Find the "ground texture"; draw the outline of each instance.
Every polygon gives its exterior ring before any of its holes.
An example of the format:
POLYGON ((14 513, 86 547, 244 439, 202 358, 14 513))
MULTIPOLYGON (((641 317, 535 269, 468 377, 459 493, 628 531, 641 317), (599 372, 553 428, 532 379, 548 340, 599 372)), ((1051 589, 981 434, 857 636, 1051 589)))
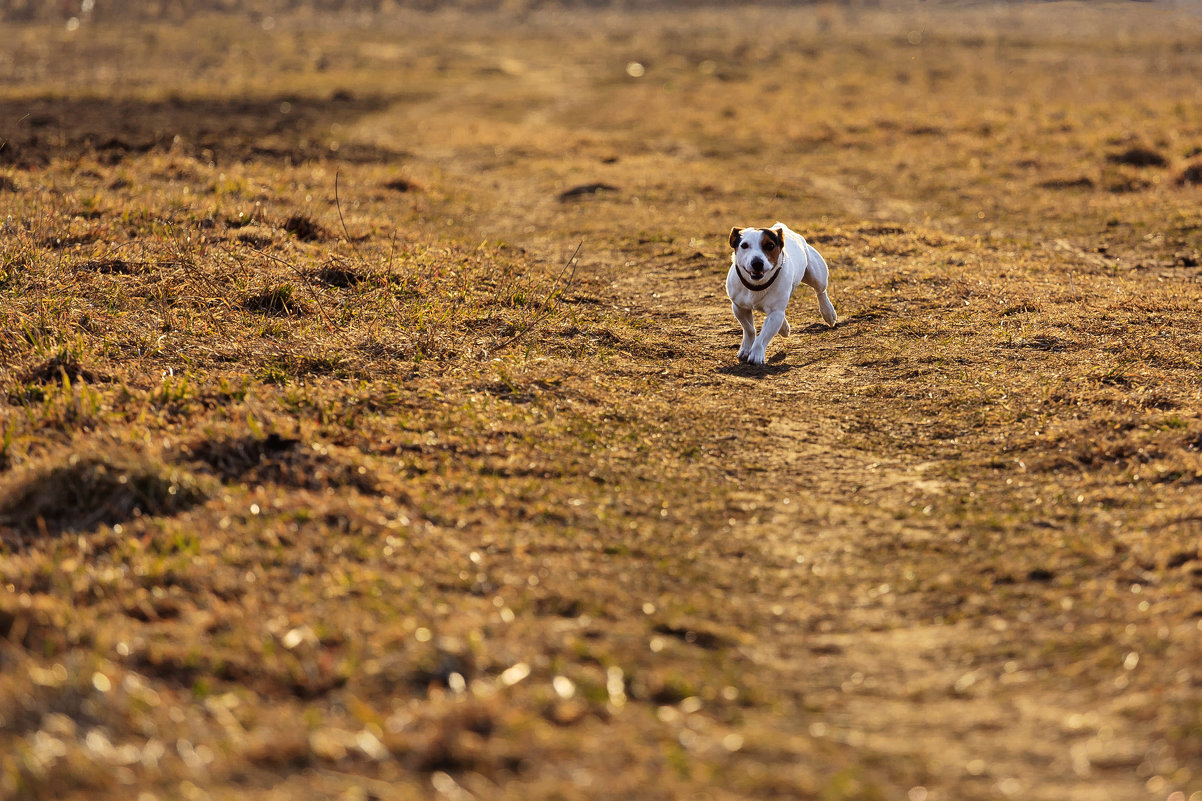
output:
POLYGON ((1196 18, 1148 4, 1056 4, 975 7, 736 9, 614 14, 607 11, 207 17, 165 23, 5 23, 0 66, 0 797, 18 799, 943 799, 1202 799, 1202 59, 1196 18), (779 220, 804 233, 829 261, 840 326, 827 330, 804 292, 791 306, 792 336, 774 341, 763 369, 737 363, 738 330, 723 294, 729 228, 779 220))

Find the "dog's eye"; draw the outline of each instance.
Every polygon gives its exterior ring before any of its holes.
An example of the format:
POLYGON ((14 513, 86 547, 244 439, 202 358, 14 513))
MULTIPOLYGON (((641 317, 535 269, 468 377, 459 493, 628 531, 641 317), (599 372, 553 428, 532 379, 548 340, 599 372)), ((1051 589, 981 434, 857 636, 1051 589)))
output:
POLYGON ((765 251, 770 251, 776 248, 776 244, 770 240, 764 243, 764 247, 765 251))
POLYGON ((747 249, 750 247, 749 243, 744 242, 740 245, 741 249, 747 249))

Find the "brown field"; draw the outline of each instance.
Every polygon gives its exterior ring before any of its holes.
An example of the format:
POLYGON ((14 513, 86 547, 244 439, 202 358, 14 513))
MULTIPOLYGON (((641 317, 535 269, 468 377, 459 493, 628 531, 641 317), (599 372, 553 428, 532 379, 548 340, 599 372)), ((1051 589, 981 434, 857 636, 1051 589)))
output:
POLYGON ((0 58, 0 799, 689 799, 1197 801, 1202 798, 1202 16, 1147 3, 1094 3, 608 12, 604 10, 196 16, 184 21, 4 22, 0 58), (729 227, 779 220, 804 233, 829 261, 840 326, 828 331, 805 292, 792 305, 793 336, 773 341, 764 369, 737 363, 738 330, 723 292, 729 227))

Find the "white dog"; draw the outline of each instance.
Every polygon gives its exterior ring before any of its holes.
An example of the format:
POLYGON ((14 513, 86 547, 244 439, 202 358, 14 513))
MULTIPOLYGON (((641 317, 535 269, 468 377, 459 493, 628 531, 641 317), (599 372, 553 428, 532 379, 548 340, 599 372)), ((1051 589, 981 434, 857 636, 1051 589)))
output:
POLYGON ((784 337, 790 333, 790 326, 785 316, 786 308, 793 292, 800 283, 805 283, 816 291, 820 314, 827 324, 833 327, 837 322, 837 314, 827 295, 828 267, 822 256, 799 235, 780 222, 769 228, 732 228, 728 242, 734 251, 726 285, 727 293, 732 303, 732 312, 743 328, 743 338, 738 353, 739 360, 755 365, 764 365, 767 343, 779 332, 784 337), (753 322, 753 310, 763 311, 766 315, 758 337, 753 322))

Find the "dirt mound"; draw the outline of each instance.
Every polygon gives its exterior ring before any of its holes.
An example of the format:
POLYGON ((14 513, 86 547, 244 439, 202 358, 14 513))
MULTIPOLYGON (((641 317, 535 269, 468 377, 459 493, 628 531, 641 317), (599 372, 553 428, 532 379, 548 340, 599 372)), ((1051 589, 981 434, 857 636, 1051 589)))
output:
POLYGON ((301 241, 306 242, 323 241, 331 238, 331 234, 311 218, 303 215, 295 215, 288 218, 281 226, 284 231, 291 234, 301 241))
POLYGON ((414 182, 404 179, 396 179, 385 183, 383 187, 393 191, 401 193, 420 191, 420 187, 414 182))
POLYGON ((225 482, 245 482, 251 485, 270 483, 291 487, 318 490, 333 487, 348 487, 370 494, 377 491, 376 483, 365 468, 342 463, 320 445, 306 445, 299 440, 272 433, 263 438, 251 437, 197 441, 183 448, 183 458, 206 466, 225 482))
POLYGON ((1107 160, 1112 163, 1136 167, 1163 167, 1168 165, 1168 159, 1158 151, 1148 148, 1139 146, 1129 148, 1121 152, 1108 155, 1107 160))
POLYGON ((109 459, 96 454, 82 457, 72 455, 67 463, 38 473, 12 489, 0 509, 0 526, 7 526, 22 534, 44 533, 53 535, 71 531, 87 531, 102 525, 113 525, 140 515, 171 515, 202 502, 206 495, 189 476, 148 461, 109 459))
POLYGON ((98 380, 98 374, 81 366, 77 360, 67 354, 59 354, 27 370, 19 376, 20 382, 44 385, 82 380, 90 383, 98 380))
POLYGON ((590 183, 576 186, 563 192, 558 195, 559 202, 568 202, 590 197, 603 193, 614 193, 620 191, 618 187, 603 183, 590 183))
POLYGON ((77 272, 91 272, 110 275, 131 275, 143 271, 147 267, 144 263, 129 261, 119 258, 90 260, 77 266, 77 272))
POLYGON ((242 306, 248 311, 271 316, 298 316, 304 314, 306 310, 303 304, 295 296, 294 288, 289 285, 285 284, 266 289, 247 298, 242 306))
POLYGON ((356 286, 366 280, 367 276, 360 271, 338 264, 329 264, 310 274, 312 278, 328 286, 340 288, 348 288, 356 286))
POLYGON ((1186 168, 1179 177, 1177 183, 1182 186, 1191 185, 1202 185, 1202 162, 1190 165, 1186 168))

